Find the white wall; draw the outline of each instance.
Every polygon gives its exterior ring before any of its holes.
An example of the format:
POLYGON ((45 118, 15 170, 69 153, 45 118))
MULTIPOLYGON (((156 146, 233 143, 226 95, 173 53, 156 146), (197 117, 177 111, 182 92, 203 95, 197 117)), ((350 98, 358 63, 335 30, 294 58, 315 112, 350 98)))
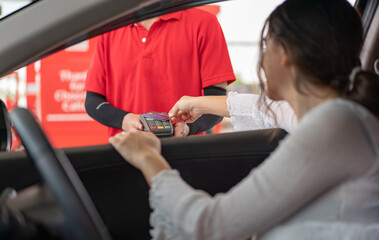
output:
MULTIPOLYGON (((223 29, 226 39, 231 59, 235 74, 239 75, 244 83, 250 83, 257 82, 256 70, 256 66, 258 58, 258 42, 260 37, 260 33, 265 20, 277 5, 281 4, 284 0, 234 0, 217 3, 220 7, 220 12, 218 16, 219 21, 223 29)), ((356 0, 348 0, 353 5, 356 0)))

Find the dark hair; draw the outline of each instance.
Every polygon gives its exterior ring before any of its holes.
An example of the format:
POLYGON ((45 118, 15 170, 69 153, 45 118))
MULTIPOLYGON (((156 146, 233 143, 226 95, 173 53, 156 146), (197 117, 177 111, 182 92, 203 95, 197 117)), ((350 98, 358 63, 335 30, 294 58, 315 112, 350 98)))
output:
POLYGON ((359 103, 368 109, 377 116, 379 116, 379 77, 373 73, 366 72, 361 70, 354 74, 353 79, 349 78, 354 68, 361 65, 359 57, 362 45, 363 33, 360 17, 355 9, 345 0, 287 0, 276 8, 267 19, 261 33, 260 50, 260 56, 258 66, 258 74, 263 97, 265 93, 265 85, 262 79, 262 60, 264 40, 267 34, 278 43, 282 45, 291 60, 295 64, 300 76, 307 77, 305 82, 295 78, 295 87, 301 93, 310 85, 329 86, 346 98, 359 103))

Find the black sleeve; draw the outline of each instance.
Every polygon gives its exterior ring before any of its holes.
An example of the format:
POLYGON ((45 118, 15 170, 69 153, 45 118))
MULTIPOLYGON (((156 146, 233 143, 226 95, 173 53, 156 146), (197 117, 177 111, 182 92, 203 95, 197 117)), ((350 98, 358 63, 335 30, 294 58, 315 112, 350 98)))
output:
POLYGON ((122 122, 124 117, 128 112, 124 111, 113 106, 109 104, 106 100, 105 96, 93 92, 87 91, 86 95, 85 104, 85 108, 89 116, 104 125, 114 128, 122 129, 122 122))
MULTIPOLYGON (((223 117, 209 114, 204 114, 204 115, 194 122, 188 124, 189 128, 189 135, 191 135, 205 131, 210 129, 218 123, 222 121, 223 117)), ((214 86, 211 86, 204 88, 204 94, 205 96, 212 95, 218 95, 218 96, 222 95, 226 95, 226 89, 219 87, 214 86)))

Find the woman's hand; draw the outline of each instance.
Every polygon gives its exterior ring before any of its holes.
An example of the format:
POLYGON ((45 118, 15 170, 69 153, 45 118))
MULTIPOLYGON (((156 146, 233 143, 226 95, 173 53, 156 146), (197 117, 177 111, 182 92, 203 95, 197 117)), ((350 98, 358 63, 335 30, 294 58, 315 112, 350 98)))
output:
POLYGON ((114 136, 109 138, 109 142, 120 154, 125 160, 140 170, 143 164, 145 159, 144 159, 146 155, 160 155, 160 149, 161 147, 159 139, 153 134, 154 133, 141 131, 142 132, 123 132, 119 133, 114 136))
POLYGON ((119 133, 114 136, 109 138, 109 142, 119 153, 125 160, 135 167, 142 171, 149 185, 151 185, 151 179, 161 171, 167 169, 171 169, 167 162, 160 154, 161 149, 161 145, 160 141, 154 134, 150 132, 138 131, 139 132, 133 131, 135 132, 123 132, 119 133))
POLYGON ((136 131, 141 131, 143 127, 142 124, 139 119, 139 114, 137 114, 129 113, 125 115, 122 124, 122 130, 127 131, 135 132, 136 131))
POLYGON ((176 102, 172 109, 169 111, 169 115, 172 121, 177 121, 175 120, 181 119, 187 123, 191 123, 197 120, 202 114, 196 106, 196 102, 199 97, 195 97, 183 96, 180 100, 176 102))

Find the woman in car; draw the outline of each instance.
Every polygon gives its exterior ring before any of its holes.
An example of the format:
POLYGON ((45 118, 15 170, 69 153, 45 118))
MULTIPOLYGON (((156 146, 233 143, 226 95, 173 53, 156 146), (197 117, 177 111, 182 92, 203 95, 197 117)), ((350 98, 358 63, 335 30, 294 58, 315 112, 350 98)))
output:
MULTIPOLYGON (((122 132, 108 140, 128 162, 141 170, 150 186, 150 203, 153 210, 151 217, 153 239, 245 239, 254 235, 264 239, 379 239, 379 80, 377 75, 359 69, 359 58, 362 42, 362 27, 359 17, 353 7, 344 0, 287 0, 275 9, 268 18, 262 31, 261 44, 261 59, 258 72, 264 71, 267 81, 266 85, 261 81, 262 92, 275 101, 284 100, 288 102, 299 120, 298 126, 260 166, 252 170, 248 176, 228 192, 212 197, 201 191, 195 190, 183 181, 177 171, 172 169, 160 153, 160 142, 153 134, 145 132, 131 133, 122 132)), ((191 122, 205 112, 233 117, 233 112, 241 106, 223 98, 200 97, 196 98, 184 98, 175 105, 171 113, 174 118, 192 116, 191 122)))

